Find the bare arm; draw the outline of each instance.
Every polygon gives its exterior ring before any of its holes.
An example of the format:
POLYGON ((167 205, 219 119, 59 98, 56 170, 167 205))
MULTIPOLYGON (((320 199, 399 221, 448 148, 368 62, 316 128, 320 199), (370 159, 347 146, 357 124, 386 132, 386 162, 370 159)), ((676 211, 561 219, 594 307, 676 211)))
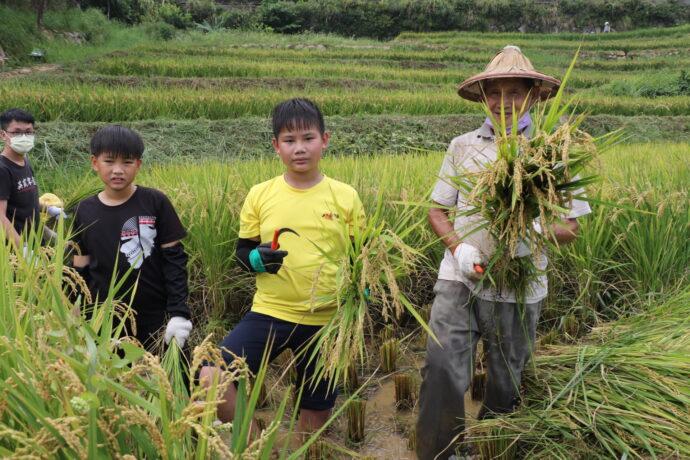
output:
POLYGON ((18 249, 21 243, 20 235, 16 231, 11 221, 6 217, 7 209, 7 200, 0 200, 0 223, 4 229, 5 235, 13 241, 18 249))
POLYGON ((435 207, 437 208, 431 208, 428 213, 428 219, 431 226, 436 235, 440 237, 445 246, 453 252, 457 246, 462 242, 454 230, 453 222, 450 220, 448 208, 435 207))

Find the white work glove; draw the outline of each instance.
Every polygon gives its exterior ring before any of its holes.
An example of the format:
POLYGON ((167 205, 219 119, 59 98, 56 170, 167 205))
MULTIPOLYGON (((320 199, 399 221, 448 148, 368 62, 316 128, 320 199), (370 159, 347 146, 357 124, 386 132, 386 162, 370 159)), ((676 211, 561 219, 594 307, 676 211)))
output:
POLYGON ((29 248, 27 244, 24 244, 22 252, 22 255, 28 265, 32 265, 32 263, 34 267, 37 267, 39 262, 37 255, 35 255, 33 249, 29 248))
POLYGON ((193 326, 191 321, 181 316, 175 316, 170 319, 167 325, 164 336, 165 343, 169 344, 171 339, 174 337, 179 347, 182 348, 189 336, 193 326))
POLYGON ((467 243, 461 243, 454 250, 453 255, 458 269, 463 276, 471 280, 479 280, 483 275, 483 271, 481 272, 477 271, 475 267, 476 265, 484 267, 485 263, 484 257, 477 248, 467 243))
POLYGON ((27 245, 26 244, 23 246, 23 250, 22 252, 23 258, 30 262, 33 257, 33 250, 29 249, 27 245))
POLYGON ((46 209, 47 214, 51 217, 58 217, 65 218, 68 216, 64 213, 63 209, 57 206, 48 206, 46 209))

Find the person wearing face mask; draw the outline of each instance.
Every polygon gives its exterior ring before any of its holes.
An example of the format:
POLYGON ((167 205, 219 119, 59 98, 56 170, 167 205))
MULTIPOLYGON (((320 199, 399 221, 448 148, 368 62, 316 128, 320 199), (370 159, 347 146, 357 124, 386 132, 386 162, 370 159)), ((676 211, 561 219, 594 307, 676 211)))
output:
MULTIPOLYGON (((39 198, 37 182, 27 156, 35 145, 35 120, 31 114, 15 107, 0 114, 0 139, 5 143, 0 158, 0 223, 6 238, 10 239, 18 248, 21 243, 20 236, 23 231, 27 233, 32 226, 41 233, 42 242, 48 242, 56 238, 56 233, 46 226, 40 227, 39 211, 43 210, 49 217, 60 218, 66 217, 62 207, 62 200, 53 194, 47 193, 39 198)), ((23 252, 25 257, 31 252, 25 245, 23 252)))
POLYGON ((40 208, 37 182, 27 156, 34 146, 35 136, 35 119, 29 112, 14 108, 0 114, 0 137, 4 143, 4 147, 0 155, 0 223, 6 237, 14 242, 17 248, 21 243, 20 236, 23 231, 27 231, 33 226, 38 230, 40 208))

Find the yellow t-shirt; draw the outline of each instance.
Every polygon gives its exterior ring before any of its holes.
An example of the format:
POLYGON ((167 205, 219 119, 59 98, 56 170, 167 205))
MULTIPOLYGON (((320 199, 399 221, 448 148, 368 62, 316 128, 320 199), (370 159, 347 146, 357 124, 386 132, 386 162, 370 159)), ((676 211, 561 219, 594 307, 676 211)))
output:
POLYGON ((295 323, 309 325, 325 325, 337 308, 334 299, 336 287, 336 274, 340 263, 345 256, 346 242, 352 232, 352 225, 363 220, 363 208, 357 193, 351 186, 324 176, 321 182, 308 189, 297 189, 289 185, 281 175, 251 188, 245 200, 240 216, 239 238, 254 238, 259 236, 261 242, 270 242, 276 229, 288 227, 299 233, 299 237, 291 233, 282 234, 279 241, 280 249, 289 251, 278 274, 259 273, 256 277, 256 293, 253 300, 252 311, 295 323))

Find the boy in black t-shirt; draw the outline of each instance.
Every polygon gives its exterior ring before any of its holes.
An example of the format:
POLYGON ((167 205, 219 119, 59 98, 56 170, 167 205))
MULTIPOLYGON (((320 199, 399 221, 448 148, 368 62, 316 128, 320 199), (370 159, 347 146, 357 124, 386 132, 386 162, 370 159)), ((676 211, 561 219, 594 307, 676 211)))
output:
POLYGON ((113 274, 118 280, 131 269, 132 271, 115 297, 128 300, 136 282, 136 291, 130 305, 136 313, 136 338, 151 351, 156 333, 169 317, 165 331, 166 344, 174 337, 181 348, 192 330, 187 300, 188 294, 186 265, 187 256, 180 240, 185 237, 186 233, 169 199, 160 191, 134 184, 144 149, 143 141, 136 132, 118 125, 111 125, 99 129, 90 141, 92 167, 104 184, 103 191, 80 202, 75 213, 75 240, 83 255, 74 256, 74 265, 86 280, 93 296, 102 299, 106 297, 113 274))

